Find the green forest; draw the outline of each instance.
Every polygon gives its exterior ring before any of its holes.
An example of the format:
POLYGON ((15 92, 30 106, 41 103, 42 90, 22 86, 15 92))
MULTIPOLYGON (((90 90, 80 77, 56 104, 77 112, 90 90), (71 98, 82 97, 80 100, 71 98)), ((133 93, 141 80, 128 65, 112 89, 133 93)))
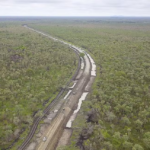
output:
POLYGON ((92 56, 96 63, 97 67, 97 76, 91 93, 83 104, 79 114, 76 120, 73 124, 73 133, 70 145, 61 149, 68 150, 75 150, 79 149, 86 150, 150 150, 150 19, 144 18, 76 18, 70 19, 53 19, 48 21, 38 22, 30 23, 29 26, 50 34, 56 37, 67 41, 84 49, 92 56))
POLYGON ((45 107, 53 100, 63 87, 70 79, 73 75, 77 67, 78 59, 75 53, 70 49, 66 46, 60 43, 51 40, 39 34, 34 32, 27 29, 22 26, 21 22, 11 21, 1 21, 0 24, 0 83, 0 149, 4 150, 10 146, 15 140, 19 138, 18 145, 20 145, 26 137, 33 122, 35 118, 41 115, 45 107))

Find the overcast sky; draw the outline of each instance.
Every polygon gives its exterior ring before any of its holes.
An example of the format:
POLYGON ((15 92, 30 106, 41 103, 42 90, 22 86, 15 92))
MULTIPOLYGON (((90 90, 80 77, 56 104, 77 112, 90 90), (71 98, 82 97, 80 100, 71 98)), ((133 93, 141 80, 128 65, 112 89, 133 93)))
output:
POLYGON ((150 16, 150 0, 0 0, 0 16, 150 16))

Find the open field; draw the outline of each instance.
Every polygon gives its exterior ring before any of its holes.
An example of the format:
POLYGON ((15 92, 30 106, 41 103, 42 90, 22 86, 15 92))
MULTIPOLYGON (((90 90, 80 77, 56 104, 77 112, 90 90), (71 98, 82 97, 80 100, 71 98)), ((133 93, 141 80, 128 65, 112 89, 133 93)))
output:
POLYGON ((0 149, 4 149, 8 147, 13 142, 16 140, 23 131, 24 136, 19 137, 18 145, 24 140, 33 122, 34 118, 41 115, 43 110, 52 100, 66 83, 70 79, 77 67, 77 58, 75 53, 66 46, 60 43, 51 40, 38 34, 31 31, 21 26, 21 23, 13 21, 9 22, 3 20, 0 23, 0 72, 1 76, 0 79, 0 149))
POLYGON ((79 46, 89 51, 95 60, 98 68, 96 81, 93 87, 92 93, 84 103, 79 115, 74 125, 74 130, 72 138, 72 145, 63 149, 79 149, 74 146, 76 145, 82 149, 89 150, 130 150, 150 150, 150 58, 150 18, 72 18, 74 19, 66 18, 62 19, 56 18, 51 20, 44 20, 40 22, 38 21, 28 25, 40 30, 79 46))

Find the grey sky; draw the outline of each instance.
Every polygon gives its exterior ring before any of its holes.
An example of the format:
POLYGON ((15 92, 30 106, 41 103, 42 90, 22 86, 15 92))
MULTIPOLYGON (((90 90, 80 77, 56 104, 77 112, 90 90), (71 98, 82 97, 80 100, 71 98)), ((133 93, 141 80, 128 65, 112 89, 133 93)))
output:
POLYGON ((150 0, 0 0, 0 16, 150 16, 150 0))

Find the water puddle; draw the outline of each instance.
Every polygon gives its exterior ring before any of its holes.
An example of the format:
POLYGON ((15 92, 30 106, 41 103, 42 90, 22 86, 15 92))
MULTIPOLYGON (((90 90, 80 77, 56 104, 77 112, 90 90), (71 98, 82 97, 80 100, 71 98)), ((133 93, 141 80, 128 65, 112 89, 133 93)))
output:
POLYGON ((67 98, 72 91, 73 90, 69 90, 69 91, 64 98, 64 99, 68 99, 67 98))
POLYGON ((66 126, 67 128, 71 128, 72 127, 72 123, 75 119, 77 115, 77 114, 79 111, 81 107, 82 103, 85 99, 88 94, 88 92, 84 92, 79 100, 77 109, 76 109, 70 118, 66 126))

